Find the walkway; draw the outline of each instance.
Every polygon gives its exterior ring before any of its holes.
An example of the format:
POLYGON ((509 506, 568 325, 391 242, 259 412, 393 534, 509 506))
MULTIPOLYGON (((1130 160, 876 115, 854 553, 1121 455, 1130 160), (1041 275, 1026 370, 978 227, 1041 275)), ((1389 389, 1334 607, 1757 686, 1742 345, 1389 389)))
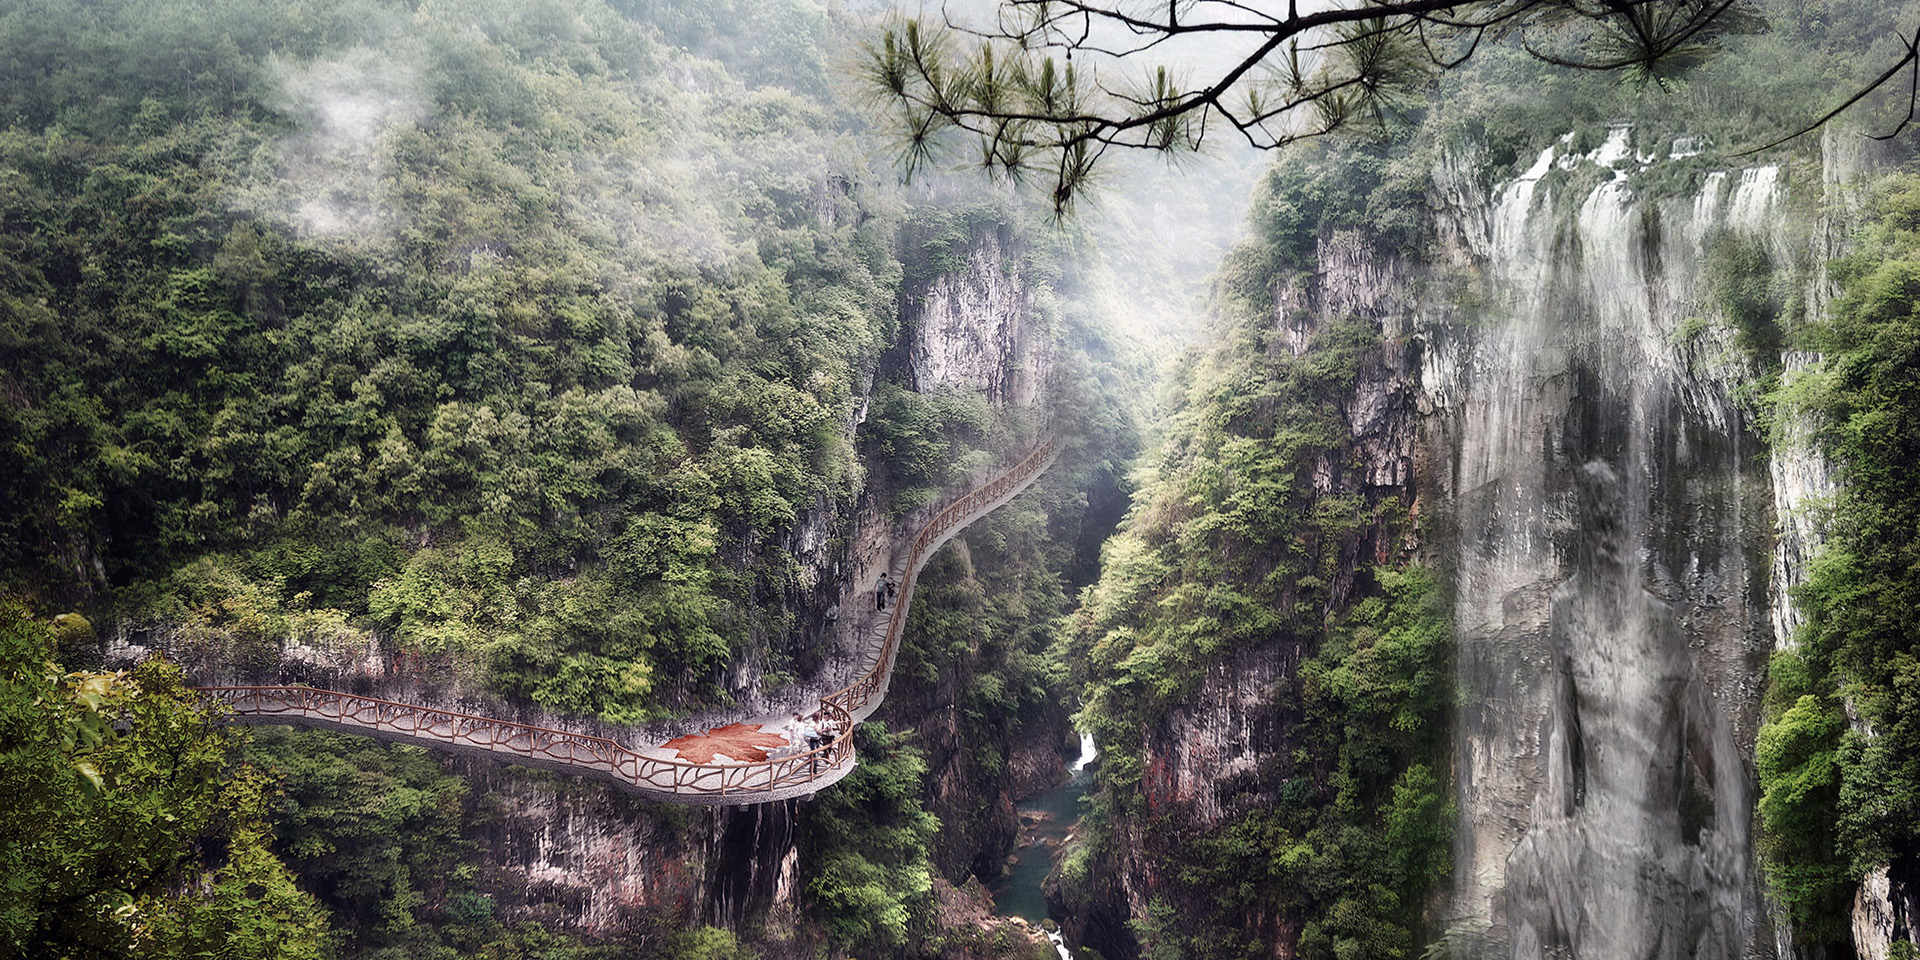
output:
MULTIPOLYGON (((838 734, 815 750, 794 749, 780 717, 737 723, 651 747, 629 748, 609 739, 304 686, 204 687, 200 691, 229 705, 236 722, 311 725, 576 774, 601 777, 656 800, 697 804, 751 804, 811 794, 843 778, 854 767, 853 727, 878 709, 888 688, 918 573, 944 543, 1030 486, 1055 461, 1058 441, 1047 439, 1008 470, 945 507, 917 531, 901 568, 891 572, 900 586, 889 617, 876 623, 860 641, 859 661, 869 665, 849 685, 820 698, 820 716, 838 734)), ((846 602, 872 601, 871 585, 858 589, 846 602)))

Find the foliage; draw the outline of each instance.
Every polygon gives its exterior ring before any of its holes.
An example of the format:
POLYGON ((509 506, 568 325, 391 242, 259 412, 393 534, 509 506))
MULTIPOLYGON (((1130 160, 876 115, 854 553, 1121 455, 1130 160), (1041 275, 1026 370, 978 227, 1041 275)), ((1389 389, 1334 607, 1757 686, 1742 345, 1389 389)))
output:
POLYGON ((49 628, 30 619, 18 600, 0 601, 0 801, 7 810, 0 834, 0 955, 37 958, 170 957, 209 954, 238 958, 319 958, 327 937, 321 913, 272 852, 266 818, 272 794, 266 777, 232 759, 244 736, 217 725, 183 686, 177 667, 151 659, 129 673, 62 673, 53 663, 55 640, 49 628))
POLYGON ((728 930, 712 927, 702 927, 682 932, 673 938, 662 952, 663 958, 674 960, 758 960, 759 954, 741 945, 735 934, 728 930))
POLYGON ((1266 241, 1255 251, 1240 251, 1237 256, 1263 255, 1277 264, 1314 265, 1317 261, 1319 240, 1338 231, 1359 231, 1381 249, 1412 255, 1424 249, 1431 219, 1418 213, 1430 187, 1427 158, 1416 151, 1391 151, 1385 145, 1330 139, 1300 145, 1288 151, 1260 181, 1249 204, 1249 227, 1266 241))
POLYGON ((421 922, 426 904, 450 902, 473 888, 446 865, 460 862, 473 850, 459 835, 470 788, 465 781, 444 772, 437 760, 419 748, 389 747, 345 735, 262 728, 254 751, 261 764, 280 778, 285 797, 277 813, 279 847, 349 937, 348 946, 361 951, 391 946, 417 951, 435 946, 440 932, 421 922))
POLYGON ((927 771, 925 753, 904 733, 889 733, 883 724, 869 721, 857 730, 855 744, 861 763, 831 790, 822 793, 805 809, 807 845, 802 862, 812 864, 805 885, 815 915, 834 943, 856 951, 895 956, 912 956, 917 936, 929 930, 933 871, 927 850, 940 825, 922 806, 923 780, 927 771))
POLYGON ((1702 269, 1707 294, 1719 305, 1722 314, 1738 333, 1738 345, 1766 368, 1776 367, 1785 340, 1780 321, 1788 298, 1786 289, 1788 274, 1775 268, 1763 242, 1758 239, 1722 235, 1710 239, 1702 269))
MULTIPOLYGON (((298 615, 384 631, 410 653, 441 654, 480 672, 496 690, 563 710, 636 721, 707 699, 724 663, 783 637, 800 582, 779 544, 806 506, 853 489, 853 385, 891 328, 898 273, 891 202, 871 187, 818 78, 791 91, 749 64, 744 83, 719 64, 663 45, 651 26, 604 5, 326 0, 281 18, 231 4, 49 2, 9 13, 0 29, 0 62, 9 73, 0 134, 0 380, 0 563, 11 586, 83 607, 104 629, 191 626, 195 643, 272 646, 298 615), (259 616, 243 624, 224 604, 237 595, 259 616)), ((787 4, 791 40, 817 45, 829 32, 824 16, 787 4)), ((688 38, 719 27, 724 11, 661 14, 688 38)))
POLYGON ((960 478, 956 465, 967 461, 964 455, 972 449, 969 441, 983 442, 990 415, 983 397, 958 391, 916 392, 889 381, 876 387, 863 444, 868 446, 877 462, 884 464, 897 490, 890 503, 890 514, 895 520, 932 501, 946 488, 960 478))
POLYGON ((1330 144, 1312 147, 1268 176, 1254 216, 1257 234, 1231 256, 1220 277, 1220 343, 1188 360, 1169 404, 1164 439, 1143 470, 1132 513, 1105 550, 1100 580, 1085 591, 1067 637, 1087 689, 1080 721, 1094 732, 1103 756, 1098 789, 1076 873, 1092 878, 1118 869, 1120 835, 1165 883, 1158 892, 1179 923, 1151 912, 1131 919, 1132 935, 1153 955, 1227 957, 1256 954, 1283 928, 1296 930, 1302 957, 1401 956, 1411 952, 1427 898, 1450 871, 1452 814, 1443 756, 1451 651, 1444 593, 1430 570, 1410 564, 1369 564, 1362 558, 1389 555, 1412 527, 1407 506, 1394 498, 1345 492, 1344 472, 1357 464, 1342 401, 1386 344, 1365 321, 1329 321, 1311 330, 1304 351, 1282 340, 1295 317, 1273 323, 1274 294, 1312 265, 1320 240, 1333 230, 1356 229, 1390 247, 1413 238, 1382 223, 1398 176, 1382 154, 1330 144), (1202 828, 1170 815, 1149 774, 1148 740, 1192 704, 1209 672, 1255 650, 1297 650, 1297 667, 1276 693, 1286 739, 1266 746, 1259 776, 1214 784, 1227 818, 1202 828), (1353 186, 1327 186, 1322 172, 1359 165, 1353 186))
POLYGON ((1758 755, 1768 881, 1812 943, 1845 939, 1846 904, 1856 879, 1870 870, 1920 854, 1920 653, 1907 622, 1920 596, 1920 560, 1910 531, 1920 524, 1920 492, 1912 482, 1911 468, 1920 450, 1920 273, 1920 179, 1903 173, 1881 184, 1870 224, 1855 253, 1831 265, 1843 292, 1826 323, 1800 331, 1802 345, 1824 351, 1822 366, 1774 394, 1782 414, 1812 423, 1818 443, 1836 465, 1840 488, 1828 520, 1827 541, 1797 599, 1809 618, 1794 650, 1775 656, 1758 755))
MULTIPOLYGON (((1854 881, 1849 865, 1836 857, 1838 847, 1833 813, 1840 799, 1841 771, 1837 754, 1846 731, 1845 717, 1831 698, 1808 694, 1797 697, 1790 708, 1769 718, 1756 743, 1756 764, 1762 791, 1758 802, 1768 882, 1793 922, 1798 937, 1812 941, 1844 939, 1845 933, 1838 920, 1846 915, 1854 881)), ((1776 654, 1776 669, 1794 655, 1776 654)), ((1777 671, 1771 682, 1776 690, 1784 684, 1777 671)))

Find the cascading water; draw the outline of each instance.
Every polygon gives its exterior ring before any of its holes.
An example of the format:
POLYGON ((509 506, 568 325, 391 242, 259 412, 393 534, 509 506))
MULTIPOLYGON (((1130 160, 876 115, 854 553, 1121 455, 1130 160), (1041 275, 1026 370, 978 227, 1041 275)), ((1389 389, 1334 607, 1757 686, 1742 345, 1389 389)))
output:
POLYGON ((1081 733, 1079 757, 1071 764, 1069 780, 1019 805, 1019 813, 1026 823, 1024 844, 1017 852, 1017 861, 1007 876, 993 889, 996 912, 1004 916, 1017 916, 1042 927, 1060 960, 1074 960, 1058 927, 1050 923, 1041 884, 1054 866, 1054 856, 1078 826, 1081 799, 1092 782, 1090 766, 1098 754, 1092 735, 1081 733))
POLYGON ((1491 296, 1484 320, 1467 331, 1467 364, 1455 413, 1460 711, 1460 822, 1450 936, 1456 955, 1526 958, 1730 958, 1773 954, 1751 867, 1751 789, 1740 743, 1752 743, 1754 691, 1769 644, 1764 527, 1771 521, 1764 468, 1732 389, 1741 372, 1728 334, 1681 335, 1684 320, 1703 312, 1700 273, 1709 245, 1729 236, 1766 241, 1784 202, 1777 168, 1741 170, 1730 196, 1726 174, 1706 174, 1689 197, 1641 197, 1630 184, 1629 169, 1692 154, 1692 143, 1637 153, 1629 128, 1618 127, 1590 154, 1571 153, 1567 136, 1498 192, 1487 213, 1485 259, 1491 296), (1614 176, 1584 191, 1570 187, 1588 163, 1611 168, 1614 176))

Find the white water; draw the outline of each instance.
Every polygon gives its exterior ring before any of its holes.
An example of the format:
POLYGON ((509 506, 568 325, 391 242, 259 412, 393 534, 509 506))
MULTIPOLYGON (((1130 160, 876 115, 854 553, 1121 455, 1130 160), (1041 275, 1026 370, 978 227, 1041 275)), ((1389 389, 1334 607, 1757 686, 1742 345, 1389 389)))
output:
POLYGON ((1742 957, 1767 943, 1749 870, 1751 793, 1731 719, 1722 698, 1754 679, 1749 640, 1767 614, 1745 600, 1768 573, 1748 563, 1745 542, 1768 512, 1747 506, 1749 457, 1727 373, 1703 372, 1675 332, 1701 309, 1697 266, 1718 231, 1761 234, 1780 218, 1782 191, 1778 168, 1743 170, 1726 200, 1726 174, 1708 175, 1692 197, 1647 198, 1630 188, 1630 165, 1661 162, 1633 147, 1630 129, 1617 127, 1589 154, 1566 152, 1567 137, 1495 193, 1488 215, 1490 315, 1473 336, 1458 417, 1456 469, 1459 563, 1456 621, 1460 632, 1460 825, 1451 937, 1460 956, 1650 960, 1742 957), (1580 196, 1568 196, 1546 173, 1588 163, 1610 166, 1615 177, 1580 196))
POLYGON ((1084 771, 1097 757, 1097 747, 1091 734, 1083 732, 1080 735, 1080 755, 1070 768, 1071 773, 1077 775, 1084 771))
POLYGON ((1058 929, 1046 931, 1046 935, 1054 947, 1060 960, 1073 960, 1073 956, 1066 944, 1063 935, 1058 929))
POLYGON ((1781 189, 1779 181, 1780 169, 1777 165, 1743 170, 1734 194, 1728 217, 1728 226, 1758 234, 1767 228, 1780 199, 1781 189))

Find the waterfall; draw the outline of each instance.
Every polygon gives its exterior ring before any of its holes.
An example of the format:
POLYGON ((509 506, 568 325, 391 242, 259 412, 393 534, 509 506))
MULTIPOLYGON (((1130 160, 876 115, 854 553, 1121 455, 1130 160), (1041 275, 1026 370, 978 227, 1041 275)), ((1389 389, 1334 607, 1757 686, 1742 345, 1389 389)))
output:
POLYGON ((1779 178, 1780 169, 1777 165, 1743 170, 1732 200, 1728 218, 1729 225, 1754 232, 1762 231, 1779 203, 1781 194, 1779 178))
MULTIPOLYGON (((1719 233, 1763 234, 1784 206, 1778 167, 1743 170, 1727 198, 1727 173, 1706 175, 1689 197, 1648 197, 1633 190, 1629 168, 1695 152, 1696 142, 1636 152, 1629 127, 1613 127, 1596 151, 1573 154, 1568 136, 1492 195, 1486 275, 1493 295, 1463 370, 1452 483, 1457 502, 1460 719, 1458 770, 1460 812, 1450 939, 1457 955, 1532 958, 1733 958, 1773 954, 1751 864, 1751 798, 1743 750, 1758 723, 1751 707, 1767 647, 1766 564, 1751 544, 1770 520, 1765 474, 1731 390, 1742 374, 1736 362, 1703 363, 1676 332, 1702 309, 1698 266, 1719 233), (1609 167, 1615 176, 1578 196, 1549 170, 1575 171, 1587 163, 1609 167)), ((1709 338, 1732 354, 1730 338, 1711 332, 1709 338)))
POLYGON ((1097 747, 1093 737, 1090 733, 1080 732, 1080 752, 1070 769, 1071 774, 1077 777, 1082 774, 1097 757, 1097 747))

